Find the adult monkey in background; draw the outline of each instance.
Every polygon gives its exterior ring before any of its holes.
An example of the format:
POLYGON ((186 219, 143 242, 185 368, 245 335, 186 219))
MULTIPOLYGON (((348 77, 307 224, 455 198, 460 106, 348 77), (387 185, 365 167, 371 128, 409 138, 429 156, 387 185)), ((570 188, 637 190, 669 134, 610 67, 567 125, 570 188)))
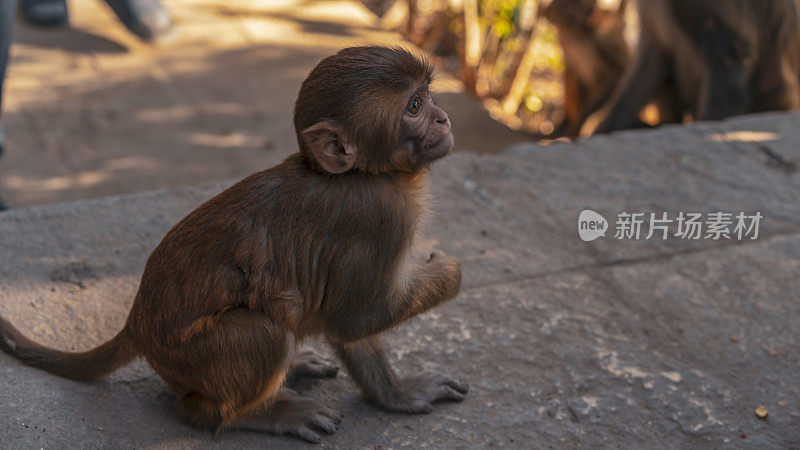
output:
POLYGON ((785 110, 800 107, 800 0, 637 0, 640 34, 634 57, 604 110, 589 119, 581 131, 582 135, 640 126, 639 114, 641 109, 668 88, 673 91, 671 108, 677 120, 687 115, 696 120, 716 120, 739 114, 772 110, 785 110))
POLYGON ((564 61, 564 119, 555 134, 559 136, 576 136, 586 118, 606 103, 623 73, 629 60, 628 46, 624 38, 626 0, 617 0, 613 2, 593 0, 553 0, 543 8, 544 17, 556 27, 564 61))
POLYGON ((123 330, 113 339, 88 352, 71 353, 48 349, 27 339, 8 322, 0 317, 0 348, 28 364, 68 378, 87 381, 104 376, 141 353, 178 396, 181 408, 192 422, 215 429, 234 427, 292 434, 311 441, 320 441, 320 432, 336 432, 339 414, 316 401, 283 387, 287 371, 328 376, 332 371, 314 361, 295 361, 295 346, 307 336, 322 335, 329 341, 368 400, 385 410, 426 414, 436 400, 463 400, 467 384, 440 375, 420 374, 400 381, 389 365, 377 334, 456 296, 462 278, 458 260, 439 252, 419 261, 414 248, 419 222, 426 209, 427 166, 452 151, 453 141, 448 115, 432 102, 428 90, 432 69, 405 50, 380 47, 347 48, 321 61, 302 84, 296 104, 294 121, 300 150, 279 165, 248 177, 197 208, 171 230, 148 259, 134 304, 123 330))

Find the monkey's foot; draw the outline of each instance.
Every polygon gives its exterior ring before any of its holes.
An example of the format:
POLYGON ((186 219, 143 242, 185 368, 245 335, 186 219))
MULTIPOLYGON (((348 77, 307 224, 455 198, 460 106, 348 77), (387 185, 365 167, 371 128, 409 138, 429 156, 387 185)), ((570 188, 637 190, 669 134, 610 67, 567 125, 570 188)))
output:
POLYGON ((296 355, 290 369, 289 375, 291 379, 296 379, 300 377, 325 378, 330 378, 335 377, 340 369, 331 359, 325 358, 312 350, 305 350, 296 355))
POLYGON ((341 415, 336 411, 327 407, 315 399, 300 396, 295 391, 282 387, 277 398, 269 410, 251 417, 248 421, 237 424, 239 428, 260 431, 264 431, 275 434, 286 434, 295 436, 316 444, 321 441, 320 431, 329 434, 335 433, 338 429, 338 425, 341 421, 341 415))
POLYGON ((407 378, 401 381, 401 390, 380 403, 379 406, 389 411, 419 414, 426 414, 432 411, 432 403, 439 401, 462 401, 468 391, 468 384, 441 375, 429 373, 407 378))

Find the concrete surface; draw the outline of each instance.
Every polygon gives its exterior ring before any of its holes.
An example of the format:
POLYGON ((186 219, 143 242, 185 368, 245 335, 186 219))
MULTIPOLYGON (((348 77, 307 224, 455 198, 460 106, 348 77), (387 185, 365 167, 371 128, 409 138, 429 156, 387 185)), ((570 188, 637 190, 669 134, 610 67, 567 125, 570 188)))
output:
MULTIPOLYGON (((278 163, 296 148, 291 110, 301 81, 318 61, 346 46, 401 43, 400 35, 378 29, 376 18, 357 0, 164 0, 174 15, 176 27, 171 38, 155 46, 145 45, 124 30, 102 0, 70 0, 72 27, 49 29, 30 27, 18 20, 4 99, 2 120, 8 137, 5 154, 0 160, 0 197, 18 207, 157 189, 175 188, 244 177, 255 169, 278 163)), ((467 94, 457 80, 442 73, 433 94, 452 116, 460 147, 492 153, 529 138, 497 123, 467 94)))
MULTIPOLYGON (((325 400, 346 415, 339 432, 323 440, 323 447, 396 448, 402 447, 617 448, 799 448, 800 442, 800 179, 790 163, 800 159, 800 114, 772 114, 737 118, 724 122, 616 134, 571 144, 522 145, 495 156, 459 152, 434 167, 431 185, 438 204, 425 241, 461 258, 464 274, 463 290, 455 300, 386 334, 393 361, 402 373, 422 368, 455 374, 471 383, 468 398, 461 404, 439 404, 430 416, 410 416, 381 413, 366 405, 345 376, 304 385, 305 394, 325 400), (760 212, 764 218, 756 241, 621 241, 609 238, 587 243, 577 237, 577 215, 588 207, 612 219, 618 212, 760 212), (755 409, 763 404, 769 412, 767 419, 756 418, 755 409)), ((0 313, 38 340, 63 349, 84 349, 109 339, 123 324, 147 255, 173 223, 224 186, 219 184, 198 188, 137 194, 16 210, 0 215, 0 313)), ((88 384, 67 381, 24 366, 1 354, 0 446, 7 448, 69 448, 302 447, 302 442, 258 433, 232 432, 217 435, 187 426, 172 414, 172 395, 145 364, 138 362, 100 382, 88 384)))

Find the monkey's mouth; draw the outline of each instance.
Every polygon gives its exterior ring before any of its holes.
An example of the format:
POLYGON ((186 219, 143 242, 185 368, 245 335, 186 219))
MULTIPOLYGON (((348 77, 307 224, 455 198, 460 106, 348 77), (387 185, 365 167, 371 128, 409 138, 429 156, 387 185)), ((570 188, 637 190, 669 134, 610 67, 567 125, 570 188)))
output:
POLYGON ((453 149, 454 145, 454 138, 452 133, 447 133, 438 140, 434 142, 427 145, 425 149, 425 152, 429 159, 437 159, 442 157, 448 154, 453 149))

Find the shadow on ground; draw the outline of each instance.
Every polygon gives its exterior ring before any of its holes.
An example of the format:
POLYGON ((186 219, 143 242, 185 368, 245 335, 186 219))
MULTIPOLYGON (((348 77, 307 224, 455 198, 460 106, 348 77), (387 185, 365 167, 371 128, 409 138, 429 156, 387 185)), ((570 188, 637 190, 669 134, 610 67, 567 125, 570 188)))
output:
POLYGON ((17 25, 14 38, 15 44, 36 47, 46 49, 59 49, 67 52, 91 54, 111 54, 128 52, 126 47, 101 35, 71 27, 45 28, 21 25, 17 25))

